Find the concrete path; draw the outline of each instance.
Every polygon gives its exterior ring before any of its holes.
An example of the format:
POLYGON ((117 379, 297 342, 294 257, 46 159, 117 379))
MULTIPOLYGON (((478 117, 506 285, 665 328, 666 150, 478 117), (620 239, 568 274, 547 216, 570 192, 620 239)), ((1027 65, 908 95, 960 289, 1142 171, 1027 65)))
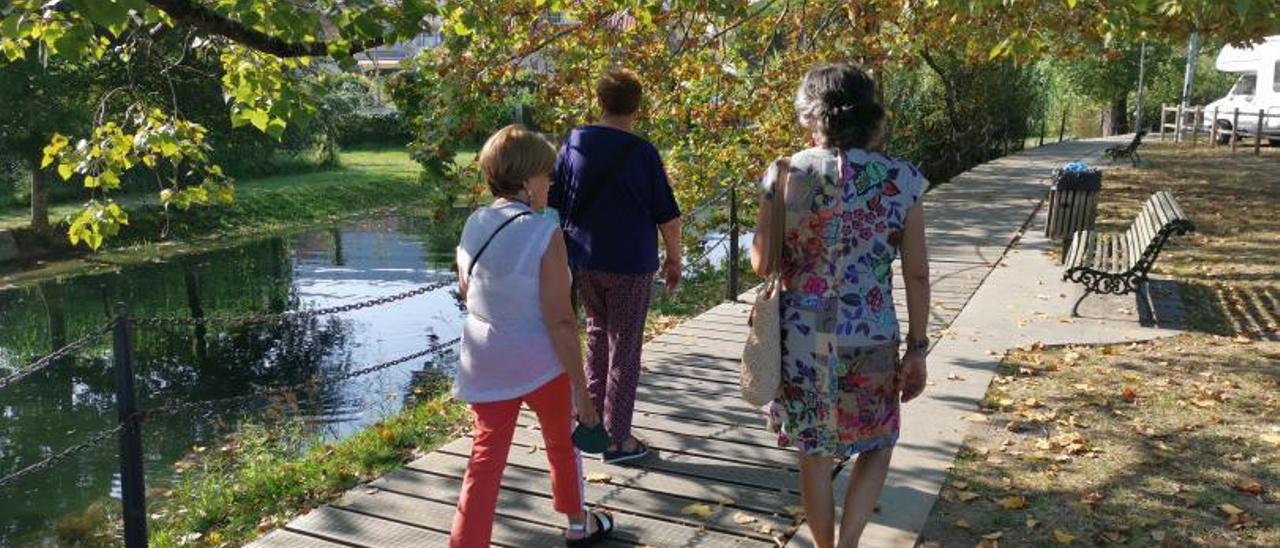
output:
MULTIPOLYGON (((1060 283, 1061 269, 1042 253, 1048 243, 1025 231, 1047 190, 1049 169, 1068 161, 1093 158, 1109 142, 1089 141, 1050 145, 981 165, 926 195, 934 299, 929 328, 937 342, 929 357, 932 385, 920 402, 906 406, 902 436, 880 512, 864 537, 866 546, 911 546, 924 523, 967 427, 961 418, 975 410, 1005 349, 1037 340, 1053 342, 1149 338, 1165 333, 1139 326, 1132 300, 1096 299, 1081 310, 1090 318, 1063 323, 1078 289, 1060 283), (963 381, 946 380, 951 372, 963 381)), ((747 304, 726 302, 647 344, 636 418, 636 433, 658 450, 658 456, 637 467, 611 467, 587 458, 588 501, 617 512, 622 527, 614 545, 687 546, 811 546, 807 526, 795 527, 788 508, 799 504, 794 454, 776 447, 760 416, 737 396, 737 362, 746 333, 747 304)), ((258 546, 444 546, 470 444, 465 437, 346 495, 339 503, 312 511, 260 540, 258 546)), ((523 417, 502 492, 494 540, 500 546, 558 546, 561 517, 551 512, 545 457, 539 453, 541 438, 529 417, 523 417)), ((901 314, 906 315, 901 289, 894 294, 901 314)))

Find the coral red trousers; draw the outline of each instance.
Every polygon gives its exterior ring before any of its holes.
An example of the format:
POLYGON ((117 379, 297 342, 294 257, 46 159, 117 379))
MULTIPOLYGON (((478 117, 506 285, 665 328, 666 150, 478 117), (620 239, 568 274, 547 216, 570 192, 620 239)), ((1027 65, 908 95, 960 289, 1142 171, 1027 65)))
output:
POLYGON ((566 514, 575 514, 583 510, 583 478, 580 455, 571 440, 574 411, 571 385, 567 375, 561 375, 530 393, 510 400, 471 404, 475 419, 472 450, 451 532, 450 548, 489 548, 501 481, 511 446, 521 405, 526 404, 537 415, 551 471, 551 484, 555 511, 566 514))

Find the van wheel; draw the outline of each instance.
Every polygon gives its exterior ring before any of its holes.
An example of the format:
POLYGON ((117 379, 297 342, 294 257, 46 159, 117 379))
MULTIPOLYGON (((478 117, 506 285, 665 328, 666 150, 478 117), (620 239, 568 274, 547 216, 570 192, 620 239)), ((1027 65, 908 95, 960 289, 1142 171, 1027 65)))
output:
POLYGON ((1231 122, 1220 119, 1216 121, 1218 133, 1217 134, 1217 144, 1222 145, 1229 145, 1235 133, 1231 130, 1231 122))

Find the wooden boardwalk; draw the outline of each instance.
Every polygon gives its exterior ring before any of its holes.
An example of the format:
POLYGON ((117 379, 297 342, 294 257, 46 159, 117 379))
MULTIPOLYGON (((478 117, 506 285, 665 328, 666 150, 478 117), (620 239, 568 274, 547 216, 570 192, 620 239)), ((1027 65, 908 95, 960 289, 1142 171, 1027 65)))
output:
MULTIPOLYGON (((620 526, 609 546, 704 547, 804 545, 805 530, 793 538, 798 525, 789 511, 800 506, 795 454, 776 446, 776 438, 764 429, 762 415, 738 397, 738 361, 746 334, 747 304, 726 302, 646 344, 634 422, 635 434, 648 441, 658 454, 633 467, 604 466, 593 456, 584 456, 588 503, 614 511, 620 526), (692 504, 706 505, 712 512, 704 518, 682 511, 692 504)), ((1009 193, 1008 179, 1028 177, 1043 181, 1049 166, 1085 155, 1085 146, 1059 148, 1021 155, 980 166, 927 196, 933 291, 930 331, 936 336, 943 333, 998 262, 1044 191, 1027 184, 1023 192, 1009 193)), ((261 539, 256 546, 445 546, 471 442, 463 437, 383 477, 348 492, 338 503, 314 510, 261 539)), ((552 510, 549 479, 541 437, 530 414, 525 416, 518 427, 503 485, 493 539, 494 545, 520 548, 562 545, 563 517, 552 510)), ((900 277, 896 282, 895 301, 905 323, 905 305, 900 277)))

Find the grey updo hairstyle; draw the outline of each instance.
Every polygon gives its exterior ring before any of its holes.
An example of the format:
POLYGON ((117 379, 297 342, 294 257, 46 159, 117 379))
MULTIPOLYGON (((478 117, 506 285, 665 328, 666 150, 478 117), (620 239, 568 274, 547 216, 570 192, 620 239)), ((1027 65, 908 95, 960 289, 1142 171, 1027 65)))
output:
POLYGON ((829 63, 816 66, 808 71, 798 88, 795 100, 796 111, 801 123, 820 132, 825 137, 828 146, 842 148, 866 148, 875 137, 885 116, 885 110, 877 98, 875 81, 860 68, 849 63, 829 63))

